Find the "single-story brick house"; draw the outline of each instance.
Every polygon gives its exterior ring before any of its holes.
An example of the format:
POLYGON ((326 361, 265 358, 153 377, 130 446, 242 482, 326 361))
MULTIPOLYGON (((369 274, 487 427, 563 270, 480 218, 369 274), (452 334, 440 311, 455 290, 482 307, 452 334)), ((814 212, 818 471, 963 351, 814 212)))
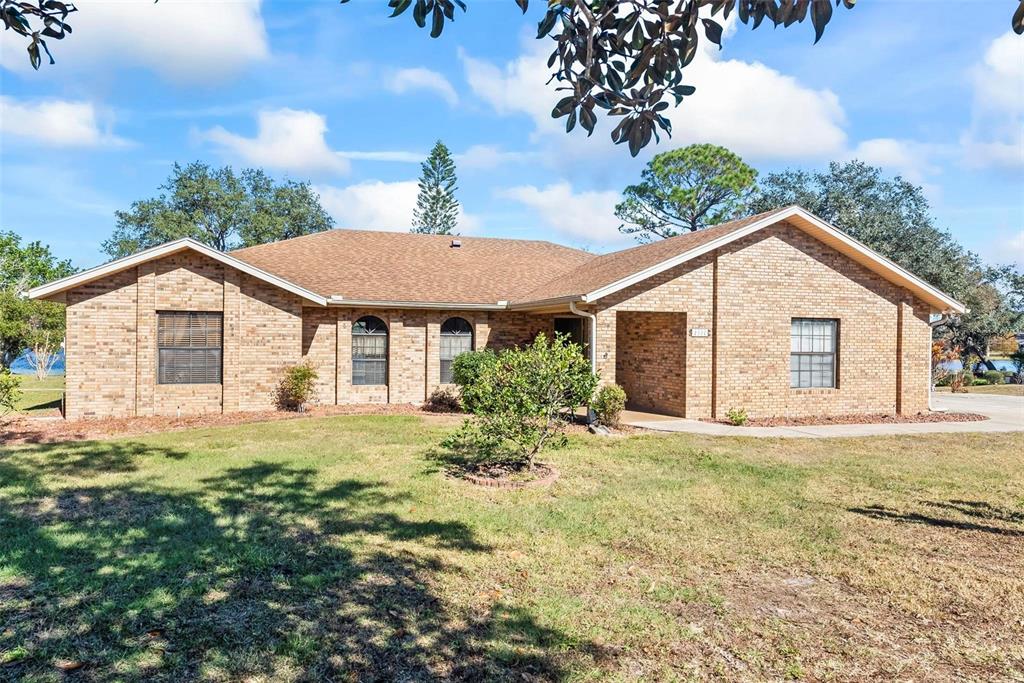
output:
POLYGON ((224 253, 184 238, 31 290, 30 297, 67 302, 66 416, 70 418, 240 411, 271 408, 283 366, 307 359, 319 368, 319 403, 420 402, 450 378, 450 359, 465 349, 502 348, 531 340, 539 332, 566 332, 583 343, 600 378, 623 385, 633 408, 692 418, 716 418, 733 408, 745 408, 751 416, 863 413, 916 413, 929 409, 931 313, 964 312, 963 305, 799 207, 789 207, 601 256, 541 241, 336 230, 224 253))

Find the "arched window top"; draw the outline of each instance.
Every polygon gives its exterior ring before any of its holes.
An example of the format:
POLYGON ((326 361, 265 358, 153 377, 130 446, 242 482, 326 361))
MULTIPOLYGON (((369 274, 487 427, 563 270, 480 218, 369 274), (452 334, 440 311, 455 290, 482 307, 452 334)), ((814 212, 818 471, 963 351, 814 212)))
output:
POLYGON ((468 321, 460 317, 453 317, 446 320, 441 327, 441 334, 448 336, 472 336, 472 327, 468 321))
POLYGON ((387 335, 388 332, 386 324, 380 319, 374 316, 364 316, 356 321, 353 325, 352 330, 352 335, 387 335))

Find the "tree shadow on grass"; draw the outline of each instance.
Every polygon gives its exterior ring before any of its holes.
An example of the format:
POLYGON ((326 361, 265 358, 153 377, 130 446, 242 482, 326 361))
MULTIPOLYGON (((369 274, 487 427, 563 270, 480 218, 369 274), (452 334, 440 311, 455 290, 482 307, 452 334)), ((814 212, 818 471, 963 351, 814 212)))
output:
POLYGON ((850 507, 847 511, 879 519, 885 519, 900 523, 922 524, 930 526, 988 533, 1012 537, 1024 537, 1024 530, 1001 527, 910 512, 902 512, 879 505, 873 505, 862 507, 850 507))
POLYGON ((478 609, 450 604, 437 591, 437 574, 459 572, 446 558, 452 553, 487 553, 470 528, 458 521, 408 520, 389 510, 404 497, 375 483, 349 479, 321 489, 314 469, 258 462, 201 481, 198 489, 185 492, 141 482, 43 491, 37 479, 35 497, 0 498, 0 565, 12 579, 0 579, 0 663, 0 678, 57 678, 56 662, 64 661, 81 680, 184 680, 256 677, 309 680, 487 680, 560 679, 565 673, 548 650, 587 649, 558 632, 538 625, 529 613, 496 607, 478 609))
POLYGON ((949 510, 971 517, 992 521, 1004 522, 1024 525, 1024 510, 1013 510, 996 506, 986 502, 953 499, 948 501, 921 501, 926 505, 949 510))

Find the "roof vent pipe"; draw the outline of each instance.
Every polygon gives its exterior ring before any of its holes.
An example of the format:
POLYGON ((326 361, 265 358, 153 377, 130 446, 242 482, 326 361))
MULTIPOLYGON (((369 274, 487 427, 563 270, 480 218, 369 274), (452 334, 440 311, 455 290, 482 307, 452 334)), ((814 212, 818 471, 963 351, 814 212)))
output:
POLYGON ((458 248, 462 246, 461 240, 457 239, 452 239, 450 245, 451 248, 458 248))

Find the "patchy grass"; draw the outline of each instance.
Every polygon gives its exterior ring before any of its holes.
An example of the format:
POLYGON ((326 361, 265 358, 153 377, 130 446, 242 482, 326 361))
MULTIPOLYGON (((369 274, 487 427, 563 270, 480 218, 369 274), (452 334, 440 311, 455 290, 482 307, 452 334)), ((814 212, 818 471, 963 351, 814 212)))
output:
MULTIPOLYGON (((968 388, 968 393, 1018 396, 1024 397, 1024 385, 1020 384, 1003 384, 1001 385, 986 385, 972 386, 968 388)), ((934 391, 942 393, 950 393, 949 387, 937 387, 934 391)))
POLYGON ((766 440, 657 434, 612 439, 574 435, 569 448, 546 456, 563 474, 551 488, 497 492, 444 478, 433 447, 451 427, 414 416, 347 416, 203 429, 114 441, 26 446, 0 452, 0 678, 55 682, 71 672, 85 680, 536 680, 993 679, 1017 677, 1024 666, 1024 497, 1023 436, 1016 434, 958 434, 847 440, 766 440))
POLYGON ((21 379, 21 386, 22 396, 16 405, 16 411, 37 415, 43 415, 48 414, 59 415, 60 403, 65 385, 65 379, 63 375, 52 375, 42 380, 37 379, 34 375, 18 375, 21 379))

